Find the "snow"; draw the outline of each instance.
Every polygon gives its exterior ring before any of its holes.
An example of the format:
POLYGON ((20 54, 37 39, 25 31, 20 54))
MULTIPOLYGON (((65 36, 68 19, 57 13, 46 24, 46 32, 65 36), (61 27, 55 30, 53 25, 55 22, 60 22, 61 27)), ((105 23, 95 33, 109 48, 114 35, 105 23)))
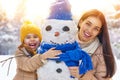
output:
MULTIPOLYGON (((3 66, 1 65, 5 62, 0 63, 0 80, 12 80, 14 77, 16 73, 16 65, 15 58, 13 58, 11 64, 10 63, 10 59, 11 60, 10 58, 3 66), (8 67, 9 69, 9 74, 8 73, 8 67), (10 64, 10 69, 9 67, 9 63, 10 64), (8 75, 7 76, 7 74, 8 74, 8 75)), ((117 65, 117 69, 115 74, 112 79, 115 80, 119 80, 120 78, 120 66, 119 68, 120 64, 120 59, 117 59, 115 56, 115 58, 117 65)), ((0 61, 7 59, 11 57, 12 57, 14 56, 6 55, 0 55, 0 61)))
MULTIPOLYGON (((10 65, 10 69, 9 66, 9 62, 10 64, 11 59, 6 62, 4 62, 0 63, 0 80, 12 80, 14 76, 16 73, 16 65, 15 58, 13 58, 11 64, 10 65), (8 67, 9 69, 8 71, 8 67), (4 65, 3 66, 3 64, 4 64, 4 65), (9 75, 8 73, 9 72, 9 75)), ((0 61, 7 59, 10 57, 13 57, 9 55, 0 55, 0 61)))

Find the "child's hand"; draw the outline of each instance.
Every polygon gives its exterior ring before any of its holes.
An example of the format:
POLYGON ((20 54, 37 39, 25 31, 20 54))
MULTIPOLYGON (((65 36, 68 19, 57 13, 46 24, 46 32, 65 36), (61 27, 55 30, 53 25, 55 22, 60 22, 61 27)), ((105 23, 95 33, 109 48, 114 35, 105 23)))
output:
POLYGON ((55 48, 52 48, 50 49, 43 54, 41 56, 42 59, 53 58, 59 58, 57 57, 56 56, 62 53, 60 50, 55 50, 55 48))

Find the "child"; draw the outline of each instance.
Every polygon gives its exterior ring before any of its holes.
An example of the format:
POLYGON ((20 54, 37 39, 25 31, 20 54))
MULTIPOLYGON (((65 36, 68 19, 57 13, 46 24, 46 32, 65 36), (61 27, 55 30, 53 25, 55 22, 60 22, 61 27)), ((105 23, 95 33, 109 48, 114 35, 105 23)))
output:
POLYGON ((56 58, 54 57, 58 55, 62 52, 59 50, 54 50, 54 48, 49 49, 48 51, 43 54, 36 54, 36 50, 38 47, 42 39, 41 33, 40 32, 40 28, 34 24, 30 23, 32 22, 26 21, 21 27, 20 32, 20 36, 21 44, 18 48, 15 55, 16 59, 17 67, 16 74, 13 80, 37 80, 37 76, 36 72, 37 68, 42 67, 40 66, 44 65, 44 61, 48 58, 56 58))

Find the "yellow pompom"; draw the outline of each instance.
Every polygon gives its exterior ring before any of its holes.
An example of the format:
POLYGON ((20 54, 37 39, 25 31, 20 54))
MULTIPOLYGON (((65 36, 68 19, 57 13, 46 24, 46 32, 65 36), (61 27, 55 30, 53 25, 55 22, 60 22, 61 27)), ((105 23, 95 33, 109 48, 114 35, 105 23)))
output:
POLYGON ((32 24, 32 22, 28 20, 26 20, 26 22, 25 20, 23 24, 32 24))

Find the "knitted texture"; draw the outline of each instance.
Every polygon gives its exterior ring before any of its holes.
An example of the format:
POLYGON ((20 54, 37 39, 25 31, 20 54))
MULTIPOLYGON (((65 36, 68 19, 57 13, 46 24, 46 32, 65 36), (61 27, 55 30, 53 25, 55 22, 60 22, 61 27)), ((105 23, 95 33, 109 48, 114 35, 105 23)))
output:
POLYGON ((59 0, 55 2, 54 2, 51 7, 50 10, 50 14, 48 18, 48 19, 52 19, 65 20, 72 20, 71 7, 71 6, 67 0, 59 0))
POLYGON ((93 68, 91 58, 88 54, 89 53, 87 53, 80 48, 78 43, 75 41, 74 43, 70 43, 59 45, 58 43, 57 45, 49 44, 42 42, 40 48, 38 49, 38 53, 41 54, 53 47, 56 47, 56 50, 61 50, 62 52, 63 53, 58 56, 61 58, 53 59, 49 59, 49 60, 64 61, 65 63, 68 67, 73 66, 79 66, 79 74, 85 74, 88 70, 92 70, 93 68), (78 62, 81 60, 81 63, 78 62))

